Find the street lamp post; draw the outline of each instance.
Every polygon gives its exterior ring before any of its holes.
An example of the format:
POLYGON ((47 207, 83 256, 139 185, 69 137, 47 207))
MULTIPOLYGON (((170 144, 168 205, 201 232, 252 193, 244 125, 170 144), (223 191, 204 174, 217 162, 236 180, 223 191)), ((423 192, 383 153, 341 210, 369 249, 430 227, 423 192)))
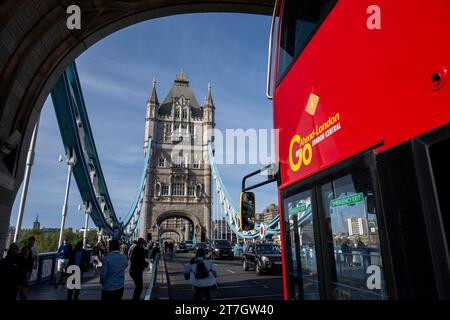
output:
POLYGON ((91 206, 89 202, 84 204, 85 221, 84 226, 83 243, 83 248, 87 249, 86 248, 87 240, 87 232, 89 217, 91 210, 91 206))
MULTIPOLYGON (((71 177, 75 160, 74 155, 72 155, 67 161, 68 168, 67 172, 67 176, 65 193, 62 211, 61 225, 58 244, 58 247, 62 244, 63 240, 65 221, 67 213, 68 204, 68 200, 70 187, 71 177)), ((60 163, 64 159, 60 156, 60 163)))
POLYGON ((20 200, 19 208, 13 242, 17 242, 21 227, 22 223, 24 210, 26 202, 29 180, 33 163, 34 162, 35 148, 36 141, 39 124, 39 120, 38 120, 33 131, 29 149, 27 156, 26 166, 23 185, 22 192, 20 200))

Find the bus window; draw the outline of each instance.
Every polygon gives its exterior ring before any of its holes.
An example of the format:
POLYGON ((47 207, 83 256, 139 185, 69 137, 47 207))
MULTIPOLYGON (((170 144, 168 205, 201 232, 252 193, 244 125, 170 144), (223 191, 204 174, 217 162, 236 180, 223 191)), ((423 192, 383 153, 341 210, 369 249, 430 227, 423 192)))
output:
POLYGON ((320 24, 332 8, 336 1, 334 0, 319 0, 315 1, 305 0, 285 0, 281 25, 278 56, 277 83, 283 76, 306 45, 320 24))
POLYGON ((335 278, 332 283, 334 299, 387 299, 383 276, 383 267, 380 249, 380 242, 378 230, 377 213, 370 174, 368 169, 360 169, 349 174, 322 185, 322 199, 326 217, 331 230, 334 249, 333 253, 335 269, 335 278))
POLYGON ((311 191, 309 190, 293 195, 283 200, 283 207, 284 221, 288 222, 289 232, 286 236, 286 248, 292 248, 287 254, 289 256, 288 260, 288 286, 290 286, 291 296, 295 299, 319 299, 320 297, 318 281, 316 255, 316 246, 313 225, 313 218, 311 198, 311 191))

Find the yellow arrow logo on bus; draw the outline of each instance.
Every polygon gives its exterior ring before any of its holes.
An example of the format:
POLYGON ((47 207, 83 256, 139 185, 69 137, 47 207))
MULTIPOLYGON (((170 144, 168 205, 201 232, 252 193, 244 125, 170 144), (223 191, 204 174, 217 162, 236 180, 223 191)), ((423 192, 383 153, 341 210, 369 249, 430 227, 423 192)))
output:
POLYGON ((313 116, 314 116, 319 100, 319 96, 316 95, 312 93, 309 96, 309 98, 306 107, 306 112, 313 116))

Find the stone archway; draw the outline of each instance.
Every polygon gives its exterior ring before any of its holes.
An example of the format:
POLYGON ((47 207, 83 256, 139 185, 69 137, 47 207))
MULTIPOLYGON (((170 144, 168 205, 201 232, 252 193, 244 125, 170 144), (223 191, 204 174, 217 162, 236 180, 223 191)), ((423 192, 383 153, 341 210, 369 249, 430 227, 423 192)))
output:
POLYGON ((27 154, 32 132, 43 105, 57 79, 67 66, 83 52, 95 43, 118 30, 145 20, 184 13, 215 12, 230 12, 249 13, 271 15, 274 0, 142 0, 136 1, 126 0, 96 1, 92 0, 80 1, 58 1, 54 0, 36 1, 16 0, 18 1, 5 1, 0 4, 0 193, 0 252, 3 250, 9 224, 11 209, 17 192, 22 182, 27 154), (81 30, 70 30, 66 28, 67 6, 77 4, 82 9, 81 30))
POLYGON ((191 240, 195 237, 196 241, 200 241, 204 238, 201 233, 196 231, 204 225, 204 223, 199 217, 192 213, 183 211, 168 211, 160 214, 153 219, 152 237, 157 237, 161 232, 165 229, 161 226, 164 221, 173 218, 179 218, 184 219, 187 223, 185 225, 185 229, 183 229, 184 236, 184 240, 191 240))
POLYGON ((185 240, 184 234, 177 229, 174 229, 170 228, 168 229, 160 229, 159 234, 160 232, 160 238, 163 239, 164 239, 163 235, 166 233, 174 233, 178 235, 178 241, 181 242, 185 240))

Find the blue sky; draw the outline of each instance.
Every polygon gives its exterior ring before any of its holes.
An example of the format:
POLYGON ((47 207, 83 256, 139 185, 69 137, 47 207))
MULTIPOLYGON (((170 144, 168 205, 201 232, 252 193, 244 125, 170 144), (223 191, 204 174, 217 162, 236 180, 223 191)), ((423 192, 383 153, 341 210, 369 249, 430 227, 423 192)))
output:
MULTIPOLYGON (((240 14, 215 14, 181 15, 151 20, 134 25, 113 34, 97 43, 80 56, 76 61, 84 95, 97 148, 110 194, 116 213, 124 217, 128 211, 139 183, 143 162, 143 148, 145 105, 152 85, 152 79, 156 76, 158 96, 161 102, 170 88, 176 75, 183 68, 190 81, 191 87, 201 105, 207 92, 207 83, 211 81, 216 111, 216 127, 221 130, 241 128, 272 129, 272 113, 271 102, 266 99, 264 94, 266 70, 267 43, 270 17, 240 14)), ((67 168, 64 163, 58 163, 58 155, 64 152, 51 101, 48 97, 42 112, 36 150, 35 164, 33 168, 23 223, 24 228, 30 227, 38 213, 41 226, 59 228, 67 168)), ((219 165, 223 180, 237 205, 242 176, 261 165, 219 165)), ((83 224, 83 214, 76 209, 81 201, 74 179, 72 181, 66 227, 80 228, 83 224)), ((272 184, 256 191, 258 212, 268 204, 277 202, 276 186, 272 184)), ((10 224, 15 225, 21 189, 12 211, 10 224)))

